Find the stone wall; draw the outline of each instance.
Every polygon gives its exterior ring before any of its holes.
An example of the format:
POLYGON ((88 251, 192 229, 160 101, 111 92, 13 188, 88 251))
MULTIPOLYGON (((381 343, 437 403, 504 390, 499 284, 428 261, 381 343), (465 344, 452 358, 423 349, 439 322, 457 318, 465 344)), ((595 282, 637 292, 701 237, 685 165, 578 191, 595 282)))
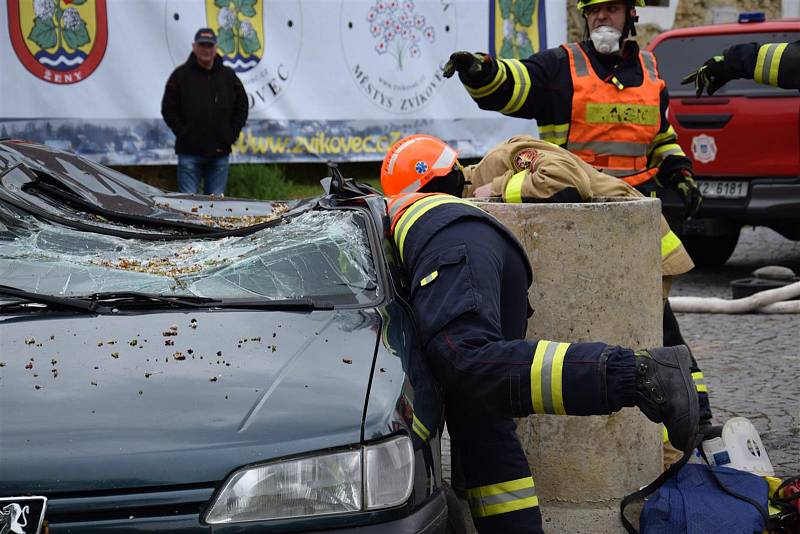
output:
MULTIPOLYGON (((781 19, 782 4, 781 0, 678 0, 675 23, 674 28, 699 26, 712 23, 712 12, 714 8, 734 8, 741 12, 756 11, 761 11, 765 12, 767 19, 781 19)), ((584 23, 576 8, 576 2, 572 0, 566 0, 568 12, 568 36, 570 41, 582 40, 584 31, 584 23)), ((641 25, 638 29, 637 40, 643 47, 662 31, 655 25, 641 25)))

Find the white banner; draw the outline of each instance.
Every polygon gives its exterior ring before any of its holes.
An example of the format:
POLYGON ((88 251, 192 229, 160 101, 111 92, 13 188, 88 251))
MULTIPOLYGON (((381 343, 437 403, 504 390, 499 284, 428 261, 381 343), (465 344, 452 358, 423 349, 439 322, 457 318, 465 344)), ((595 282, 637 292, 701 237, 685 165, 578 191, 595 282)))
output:
POLYGON ((443 79, 440 68, 454 50, 485 51, 506 57, 524 57, 541 48, 558 45, 566 39, 566 5, 562 0, 8 0, 2 3, 0 34, 0 136, 19 137, 66 147, 111 163, 174 163, 173 136, 161 120, 160 105, 165 83, 173 69, 188 59, 195 30, 211 26, 219 35, 218 50, 244 83, 250 104, 249 120, 234 148, 234 161, 305 161, 320 157, 337 160, 379 160, 392 141, 411 133, 432 133, 453 142, 465 157, 478 156, 505 137, 521 133, 536 133, 535 123, 480 110, 456 79, 443 79))

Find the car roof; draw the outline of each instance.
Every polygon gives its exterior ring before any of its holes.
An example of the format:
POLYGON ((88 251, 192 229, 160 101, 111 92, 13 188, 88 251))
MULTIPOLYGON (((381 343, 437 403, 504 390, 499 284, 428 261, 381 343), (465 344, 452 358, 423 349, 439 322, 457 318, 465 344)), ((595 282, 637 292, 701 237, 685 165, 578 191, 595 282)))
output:
POLYGON ((671 38, 700 36, 711 35, 720 35, 742 33, 767 33, 772 32, 795 31, 800 32, 800 18, 788 18, 771 21, 742 23, 717 24, 669 30, 662 33, 658 36, 648 45, 647 49, 651 50, 663 41, 671 38))

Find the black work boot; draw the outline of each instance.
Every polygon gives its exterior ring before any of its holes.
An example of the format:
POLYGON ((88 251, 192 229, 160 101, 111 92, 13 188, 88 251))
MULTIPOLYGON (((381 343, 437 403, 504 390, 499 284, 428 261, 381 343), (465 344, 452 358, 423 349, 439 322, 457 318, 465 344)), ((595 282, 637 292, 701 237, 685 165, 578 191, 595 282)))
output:
POLYGON ((685 452, 693 450, 697 444, 699 415, 698 398, 690 370, 691 354, 685 345, 673 346, 640 351, 635 354, 637 370, 637 406, 651 420, 666 426, 670 440, 674 447, 685 452))

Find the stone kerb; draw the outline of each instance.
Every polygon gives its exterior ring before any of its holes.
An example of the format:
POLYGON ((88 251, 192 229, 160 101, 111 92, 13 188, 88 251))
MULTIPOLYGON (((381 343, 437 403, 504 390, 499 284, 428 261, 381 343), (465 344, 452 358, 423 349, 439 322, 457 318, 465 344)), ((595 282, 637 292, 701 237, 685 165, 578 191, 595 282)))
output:
MULTIPOLYGON (((534 273, 534 281, 529 297, 534 313, 528 325, 527 338, 563 341, 599 341, 636 348, 660 346, 662 333, 661 271, 659 222, 660 203, 657 199, 607 199, 581 204, 519 204, 481 203, 481 207, 503 222, 520 240, 528 253, 534 273)), ((650 423, 635 409, 627 409, 613 416, 573 417, 540 415, 518 420, 518 433, 529 458, 545 523, 545 531, 595 534, 624 532, 617 515, 621 497, 652 481, 661 472, 662 458, 660 426, 650 423)))

